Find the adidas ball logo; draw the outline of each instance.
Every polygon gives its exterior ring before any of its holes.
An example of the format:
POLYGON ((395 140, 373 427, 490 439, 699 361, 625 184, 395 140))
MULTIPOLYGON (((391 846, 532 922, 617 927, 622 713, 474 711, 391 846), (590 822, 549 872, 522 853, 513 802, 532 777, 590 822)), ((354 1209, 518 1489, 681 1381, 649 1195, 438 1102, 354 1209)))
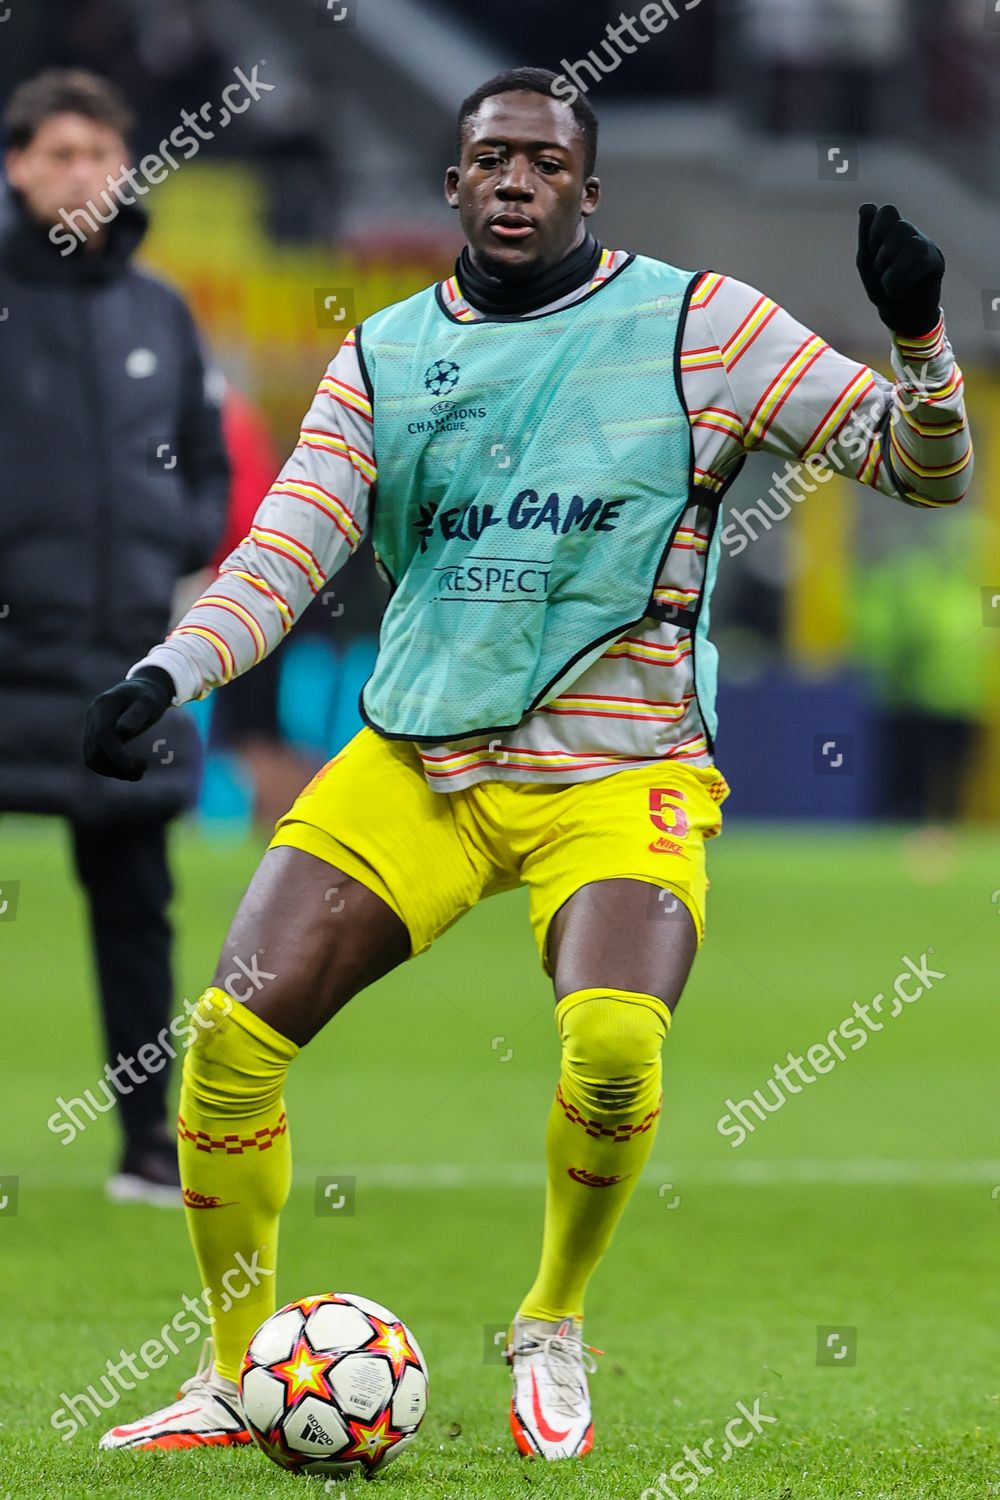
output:
POLYGON ((333 1446, 333 1440, 330 1436, 322 1427, 314 1416, 310 1415, 305 1422, 301 1435, 302 1439, 311 1440, 329 1446, 333 1446))

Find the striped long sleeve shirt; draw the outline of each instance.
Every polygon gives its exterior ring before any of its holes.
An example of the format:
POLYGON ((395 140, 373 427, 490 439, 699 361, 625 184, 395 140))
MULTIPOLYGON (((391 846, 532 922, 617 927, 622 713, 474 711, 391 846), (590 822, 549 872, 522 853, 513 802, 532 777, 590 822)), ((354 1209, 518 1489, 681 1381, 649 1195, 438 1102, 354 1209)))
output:
MULTIPOLYGON (((968 490, 973 460, 961 376, 941 321, 925 338, 892 340, 893 381, 839 353, 764 294, 736 280, 709 272, 700 276, 691 297, 680 357, 682 391, 692 430, 694 470, 691 499, 652 595, 666 619, 649 617, 613 644, 552 701, 530 712, 508 733, 416 747, 430 786, 449 792, 488 778, 559 783, 595 778, 665 758, 710 765, 713 747, 695 694, 692 629, 669 620, 670 607, 696 611, 706 575, 706 556, 723 495, 750 452, 763 451, 785 461, 784 495, 798 473, 841 472, 897 501, 930 508, 956 504, 968 490)), ((373 444, 373 416, 352 330, 329 365, 305 418, 294 450, 258 509, 248 535, 224 561, 218 575, 163 643, 142 660, 165 668, 175 683, 177 704, 201 697, 253 666, 277 645, 315 595, 357 549, 368 528, 378 460, 373 444)), ((571 304, 620 269, 628 254, 606 250, 594 279, 531 317, 571 304)), ((463 322, 479 317, 452 277, 441 288, 451 312, 463 322)), ((731 522, 720 530, 724 554, 750 545, 746 532, 731 522)))

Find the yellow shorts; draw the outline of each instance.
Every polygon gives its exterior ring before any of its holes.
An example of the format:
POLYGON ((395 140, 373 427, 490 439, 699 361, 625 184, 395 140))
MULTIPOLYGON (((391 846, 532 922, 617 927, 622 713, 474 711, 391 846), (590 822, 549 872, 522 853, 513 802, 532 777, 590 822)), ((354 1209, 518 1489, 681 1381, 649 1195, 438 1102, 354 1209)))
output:
POLYGON ((526 883, 530 893, 530 919, 544 968, 549 924, 560 907, 582 886, 609 878, 633 878, 674 893, 693 915, 700 945, 704 933, 706 888, 704 840, 721 831, 721 803, 730 791, 719 771, 666 762, 569 785, 489 781, 444 794, 428 787, 415 750, 408 742, 386 740, 366 726, 312 779, 277 825, 270 847, 293 846, 324 859, 378 894, 400 918, 410 934, 413 957, 427 950, 435 939, 481 899, 526 883))

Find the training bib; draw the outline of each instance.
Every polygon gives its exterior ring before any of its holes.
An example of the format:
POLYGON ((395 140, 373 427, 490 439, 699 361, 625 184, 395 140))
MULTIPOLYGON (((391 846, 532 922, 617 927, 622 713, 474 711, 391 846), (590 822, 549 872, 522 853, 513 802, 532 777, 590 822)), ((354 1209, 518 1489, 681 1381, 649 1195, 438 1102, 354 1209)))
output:
POLYGON ((680 391, 677 358, 693 275, 648 258, 636 256, 605 284, 571 306, 537 317, 462 322, 451 316, 434 286, 363 321, 357 343, 372 396, 377 481, 372 529, 375 552, 394 589, 381 624, 377 663, 360 701, 366 722, 389 737, 433 741, 514 728, 527 713, 550 700, 646 615, 655 583, 690 495, 692 439, 680 391))

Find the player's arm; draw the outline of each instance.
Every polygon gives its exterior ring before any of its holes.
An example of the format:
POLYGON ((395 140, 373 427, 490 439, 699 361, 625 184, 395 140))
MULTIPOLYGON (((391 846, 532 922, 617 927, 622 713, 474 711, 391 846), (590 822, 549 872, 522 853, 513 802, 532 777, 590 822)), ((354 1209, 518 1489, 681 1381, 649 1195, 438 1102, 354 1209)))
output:
POLYGON ((359 547, 368 523, 369 493, 376 477, 372 437, 372 416, 352 332, 330 364, 304 420, 296 446, 259 507, 247 536, 222 563, 219 573, 167 637, 129 670, 126 680, 99 697, 88 709, 83 756, 92 770, 122 779, 139 779, 146 761, 124 750, 123 743, 150 727, 171 706, 200 698, 254 666, 277 645, 325 583, 359 547))
MULTIPOLYGON (((841 354, 755 288, 718 276, 702 297, 701 315, 710 331, 700 339, 717 351, 717 377, 726 382, 717 403, 726 406, 730 447, 737 443, 742 452, 765 451, 788 459, 791 467, 812 460, 803 472, 806 489, 841 472, 891 497, 932 508, 959 502, 968 490, 974 463, 960 371, 948 342, 939 303, 944 262, 938 249, 890 208, 876 213, 871 205, 862 211, 860 266, 867 290, 893 333, 892 358, 895 382, 841 354)), ((782 476, 785 492, 800 499, 793 477, 782 476)))

